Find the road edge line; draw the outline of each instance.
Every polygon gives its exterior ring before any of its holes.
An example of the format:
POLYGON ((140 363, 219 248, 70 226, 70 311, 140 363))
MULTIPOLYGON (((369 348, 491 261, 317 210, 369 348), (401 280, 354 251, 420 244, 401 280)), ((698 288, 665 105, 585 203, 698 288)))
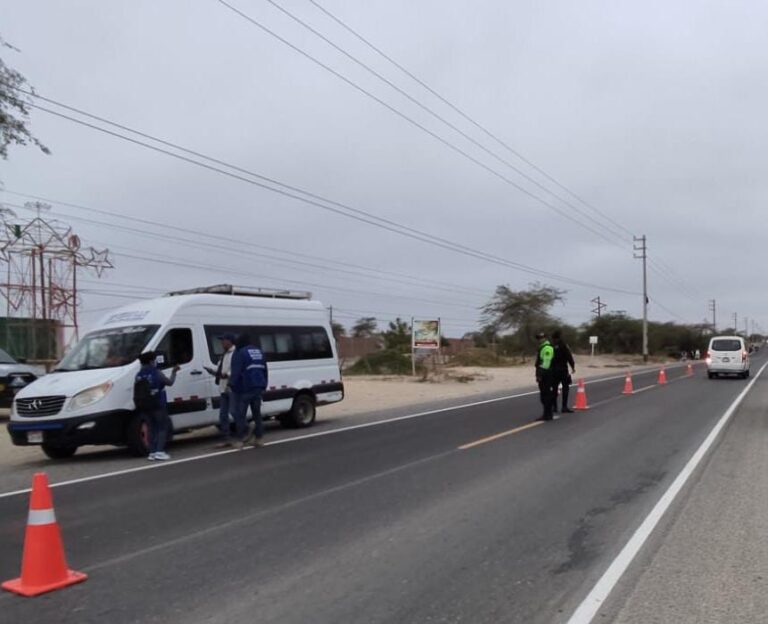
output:
POLYGON ((767 361, 754 377, 731 404, 681 471, 594 586, 567 621, 567 624, 590 624, 643 546, 698 466, 755 383, 768 365, 767 361))

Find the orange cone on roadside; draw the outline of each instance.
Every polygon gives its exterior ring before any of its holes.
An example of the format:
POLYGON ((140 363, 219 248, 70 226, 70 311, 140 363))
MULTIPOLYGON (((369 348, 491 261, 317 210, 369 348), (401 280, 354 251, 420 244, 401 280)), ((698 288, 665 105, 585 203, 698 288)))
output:
POLYGON ((689 376, 693 376, 694 374, 693 366, 690 362, 687 366, 687 375, 689 376))
POLYGON ((588 408, 587 399, 585 389, 585 385, 583 379, 579 379, 578 384, 575 403, 573 409, 576 410, 587 410, 588 408))
POLYGON ((51 493, 45 473, 36 473, 33 478, 33 485, 30 500, 29 512, 24 544, 21 577, 2 583, 2 588, 24 596, 34 596, 71 585, 85 580, 88 575, 68 569, 65 558, 62 539, 54 511, 51 493))
POLYGON ((631 375, 629 371, 627 371, 625 379, 625 383, 624 388, 622 394, 629 395, 633 394, 633 387, 631 375))
POLYGON ((667 382, 666 373, 664 368, 662 367, 659 372, 658 380, 658 384, 661 385, 665 385, 667 382))

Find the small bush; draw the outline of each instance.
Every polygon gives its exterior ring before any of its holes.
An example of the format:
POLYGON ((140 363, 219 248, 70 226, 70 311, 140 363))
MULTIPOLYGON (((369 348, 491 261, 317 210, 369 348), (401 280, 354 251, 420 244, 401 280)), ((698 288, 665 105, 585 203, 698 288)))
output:
POLYGON ((513 364, 506 359, 496 354, 492 349, 486 348, 472 348, 457 353, 451 360, 451 365, 469 367, 469 366, 480 367, 491 367, 508 366, 513 364))
POLYGON ((368 374, 375 375, 381 374, 408 375, 412 374, 412 364, 410 358, 406 355, 393 350, 383 350, 361 358, 345 372, 348 374, 357 374, 364 375, 368 374))

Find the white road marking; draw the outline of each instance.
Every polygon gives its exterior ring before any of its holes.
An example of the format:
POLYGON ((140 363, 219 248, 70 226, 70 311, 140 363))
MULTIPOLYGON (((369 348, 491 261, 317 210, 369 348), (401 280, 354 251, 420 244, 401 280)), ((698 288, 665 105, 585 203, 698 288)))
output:
POLYGON ((688 462, 620 552, 567 622, 567 624, 590 624, 595 616, 664 515, 691 476, 714 443, 721 432, 754 384, 768 365, 767 363, 762 366, 757 374, 732 403, 688 462))
MULTIPOLYGON (((431 410, 375 421, 342 427, 286 438, 265 443, 264 447, 273 446, 313 438, 320 437, 397 422, 498 402, 529 396, 538 395, 538 390, 521 393, 431 410)), ((157 469, 234 453, 243 452, 239 449, 231 449, 198 455, 171 461, 149 463, 145 465, 93 475, 59 482, 51 483, 49 487, 60 487, 108 478, 150 470, 157 469)), ((624 379, 625 374, 614 376, 584 381, 586 385, 624 379)), ((0 493, 0 499, 30 493, 31 487, 18 490, 0 493)), ((636 371, 638 375, 652 372, 653 368, 636 371)), ((254 450, 250 447, 243 450, 254 450)))

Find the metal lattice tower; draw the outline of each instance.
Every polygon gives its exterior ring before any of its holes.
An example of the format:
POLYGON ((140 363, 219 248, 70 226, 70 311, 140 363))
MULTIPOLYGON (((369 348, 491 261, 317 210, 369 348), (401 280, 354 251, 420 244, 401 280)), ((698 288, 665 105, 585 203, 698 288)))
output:
MULTIPOLYGON (((101 277, 104 271, 113 267, 108 250, 97 250, 91 247, 83 248, 80 239, 69 226, 59 221, 43 218, 43 213, 50 209, 48 205, 37 202, 25 205, 36 212, 37 216, 23 224, 11 210, 3 209, 0 218, 0 295, 5 304, 6 332, 11 323, 31 322, 34 327, 56 327, 59 333, 56 358, 60 355, 66 331, 70 340, 78 338, 78 294, 77 279, 79 270, 84 269, 101 277)), ((37 349, 32 345, 32 359, 38 359, 37 349)), ((38 332, 34 328, 31 333, 33 341, 38 332)))

